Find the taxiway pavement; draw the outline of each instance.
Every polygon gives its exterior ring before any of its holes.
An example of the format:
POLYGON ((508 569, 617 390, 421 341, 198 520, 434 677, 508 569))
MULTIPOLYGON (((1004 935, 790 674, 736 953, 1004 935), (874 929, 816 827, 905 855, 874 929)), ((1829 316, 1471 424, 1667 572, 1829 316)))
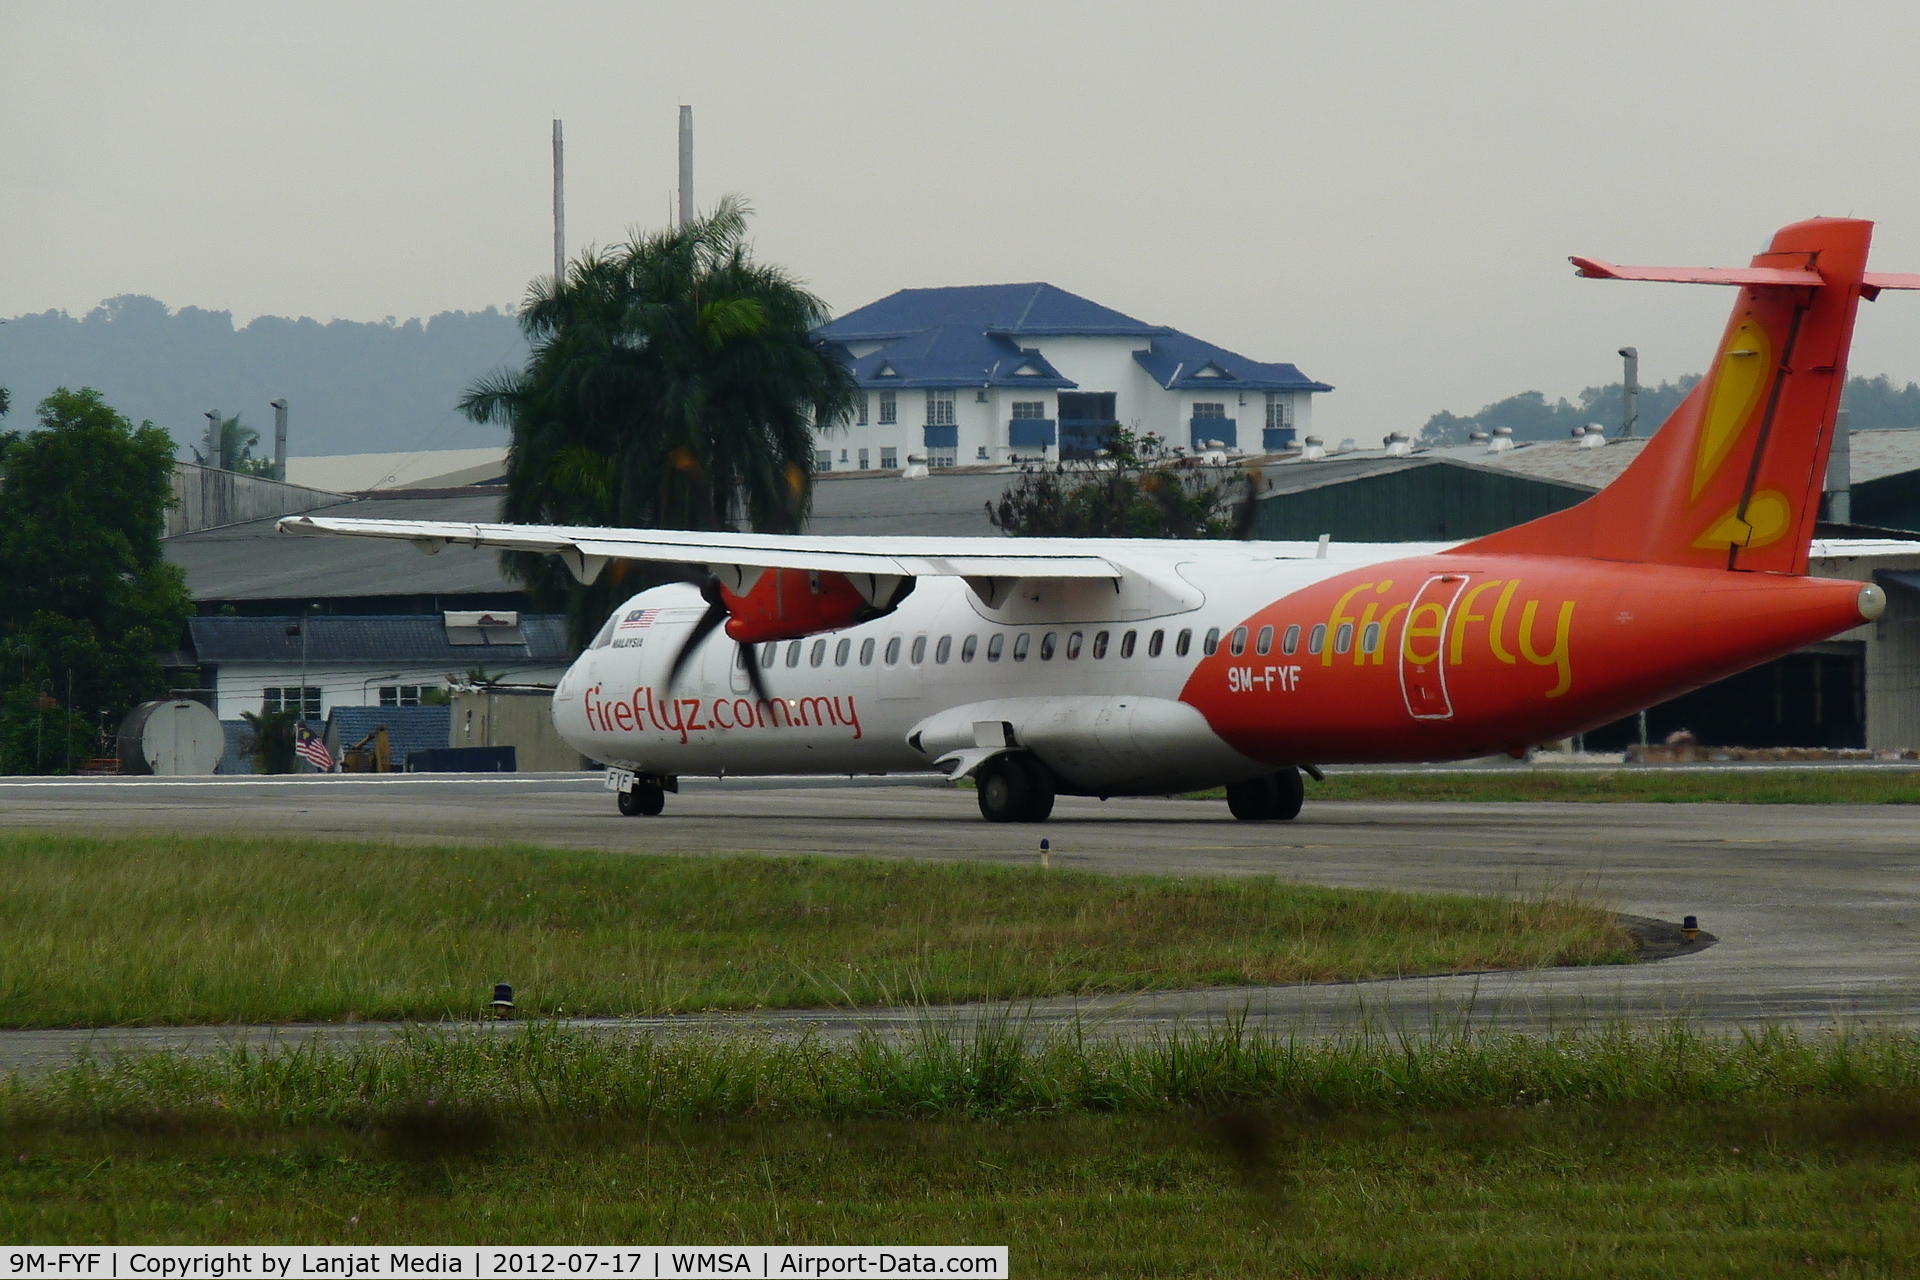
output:
MULTIPOLYGON (((1624 912, 1674 921, 1693 913, 1720 941, 1704 951, 1652 964, 1277 988, 1247 988, 1036 1002, 1012 1013, 1037 1028, 1076 1020, 1103 1034, 1142 1035, 1168 1026, 1244 1015, 1252 1028, 1313 1036, 1350 1031, 1360 1025, 1416 1031, 1463 1024, 1547 1030, 1614 1018, 1640 1022, 1685 1018, 1709 1030, 1784 1024, 1813 1032, 1837 1026, 1920 1025, 1920 812, 1912 806, 1390 803, 1313 803, 1293 823, 1238 824, 1217 801, 1063 798, 1046 825, 986 825, 970 792, 892 778, 793 787, 754 780, 689 782, 660 819, 620 818, 597 776, 409 776, 373 779, 0 781, 0 828, 258 833, 267 827, 313 837, 519 842, 653 853, 731 852, 962 859, 1035 864, 1043 836, 1053 865, 1107 872, 1278 876, 1327 884, 1527 894, 1577 892, 1624 912)), ((332 1040, 391 1034, 390 1027, 350 1027, 0 1032, 0 1071, 63 1059, 78 1051, 321 1035, 332 1040)), ((866 1029, 906 1033, 930 1020, 968 1022, 980 1009, 797 1012, 589 1024, 612 1032, 723 1027, 842 1038, 866 1029)))

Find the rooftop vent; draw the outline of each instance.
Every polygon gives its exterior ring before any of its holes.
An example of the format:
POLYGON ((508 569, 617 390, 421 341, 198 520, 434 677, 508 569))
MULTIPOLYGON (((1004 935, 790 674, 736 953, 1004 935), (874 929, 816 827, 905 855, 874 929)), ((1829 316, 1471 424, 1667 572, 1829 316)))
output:
POLYGON ((1322 460, 1327 456, 1324 441, 1321 437, 1310 435, 1304 438, 1302 452, 1303 461, 1322 460))
POLYGON ((1580 440, 1581 447, 1593 449, 1604 447, 1606 443, 1604 427, 1598 424, 1587 424, 1583 429, 1580 440))
POLYGON ((1492 432, 1486 451, 1490 453, 1499 453, 1512 450, 1514 446, 1511 428, 1503 427, 1495 427, 1492 432))
POLYGON ((1395 457, 1403 457, 1410 456, 1412 449, 1410 439, 1406 433, 1395 431, 1384 437, 1383 444, 1388 455, 1395 457))
POLYGON ((1487 432, 1476 430, 1470 432, 1468 437, 1469 443, 1479 443, 1483 444, 1489 440, 1489 436, 1487 432))

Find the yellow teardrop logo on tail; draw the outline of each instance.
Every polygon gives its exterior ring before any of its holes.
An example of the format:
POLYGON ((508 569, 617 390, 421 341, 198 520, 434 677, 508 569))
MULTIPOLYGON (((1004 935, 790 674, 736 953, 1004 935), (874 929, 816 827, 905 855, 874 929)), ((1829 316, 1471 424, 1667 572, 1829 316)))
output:
POLYGON ((1708 399, 1696 452, 1691 498, 1696 500, 1731 451, 1750 421, 1772 372, 1771 344, 1763 328, 1749 320, 1741 323, 1730 337, 1718 363, 1714 383, 1708 399))
POLYGON ((1739 517, 1737 507, 1728 509, 1693 543, 1694 547, 1705 550, 1721 550, 1731 546, 1753 549, 1769 545, 1785 535, 1792 521, 1792 510, 1787 498, 1779 491, 1770 490, 1755 494, 1749 503, 1745 521, 1739 517))

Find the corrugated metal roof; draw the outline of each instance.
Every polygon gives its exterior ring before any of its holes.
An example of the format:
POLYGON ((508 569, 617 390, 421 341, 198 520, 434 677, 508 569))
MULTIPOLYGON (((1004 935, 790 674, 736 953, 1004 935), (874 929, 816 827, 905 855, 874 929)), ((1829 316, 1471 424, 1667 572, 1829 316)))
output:
MULTIPOLYGON (((523 589, 503 576, 496 551, 451 547, 429 557, 407 544, 384 539, 292 537, 278 533, 272 518, 172 537, 162 544, 166 558, 184 570, 194 600, 229 601, 410 595, 451 595, 518 592, 523 589)), ((326 508, 329 513, 383 518, 494 521, 500 517, 498 496, 379 501, 326 508)))
POLYGON ((1166 331, 1043 282, 1013 284, 905 289, 857 309, 815 330, 815 338, 843 342, 897 338, 948 323, 970 327, 980 331, 1019 335, 1150 335, 1166 331))
MULTIPOLYGON (((567 661, 572 655, 567 644, 565 619, 554 615, 521 615, 521 628, 526 644, 451 645, 441 615, 364 616, 322 615, 308 619, 305 656, 308 663, 421 661, 465 666, 505 661, 567 661)), ((197 660, 204 663, 237 662, 300 662, 303 655, 297 617, 195 617, 188 622, 197 660)))
POLYGON ((1849 440, 1850 458, 1850 483, 1863 483, 1920 469, 1920 429, 1904 428, 1852 432, 1849 440))
POLYGON ((359 707, 335 706, 329 713, 326 734, 327 744, 337 759, 343 749, 357 743, 383 725, 388 728, 393 760, 397 768, 411 751, 447 748, 450 740, 451 708, 446 706, 387 707, 359 707))

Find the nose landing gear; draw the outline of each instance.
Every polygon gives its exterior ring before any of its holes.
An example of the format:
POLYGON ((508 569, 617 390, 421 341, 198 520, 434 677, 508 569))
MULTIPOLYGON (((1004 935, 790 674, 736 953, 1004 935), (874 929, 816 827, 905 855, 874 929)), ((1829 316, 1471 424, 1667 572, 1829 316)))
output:
POLYGON ((1291 820, 1299 814, 1304 801, 1304 786, 1299 768, 1290 766, 1275 773, 1229 785, 1226 789, 1230 812, 1237 819, 1250 821, 1267 820, 1291 820))
POLYGON ((975 775, 978 801, 983 818, 990 822, 1042 822, 1049 817, 1055 800, 1056 784, 1051 770, 1035 757, 1023 755, 1002 755, 989 760, 975 775))
POLYGON ((617 803, 619 812, 624 816, 657 816, 664 810, 665 791, 656 784, 637 778, 630 789, 617 791, 617 803))

